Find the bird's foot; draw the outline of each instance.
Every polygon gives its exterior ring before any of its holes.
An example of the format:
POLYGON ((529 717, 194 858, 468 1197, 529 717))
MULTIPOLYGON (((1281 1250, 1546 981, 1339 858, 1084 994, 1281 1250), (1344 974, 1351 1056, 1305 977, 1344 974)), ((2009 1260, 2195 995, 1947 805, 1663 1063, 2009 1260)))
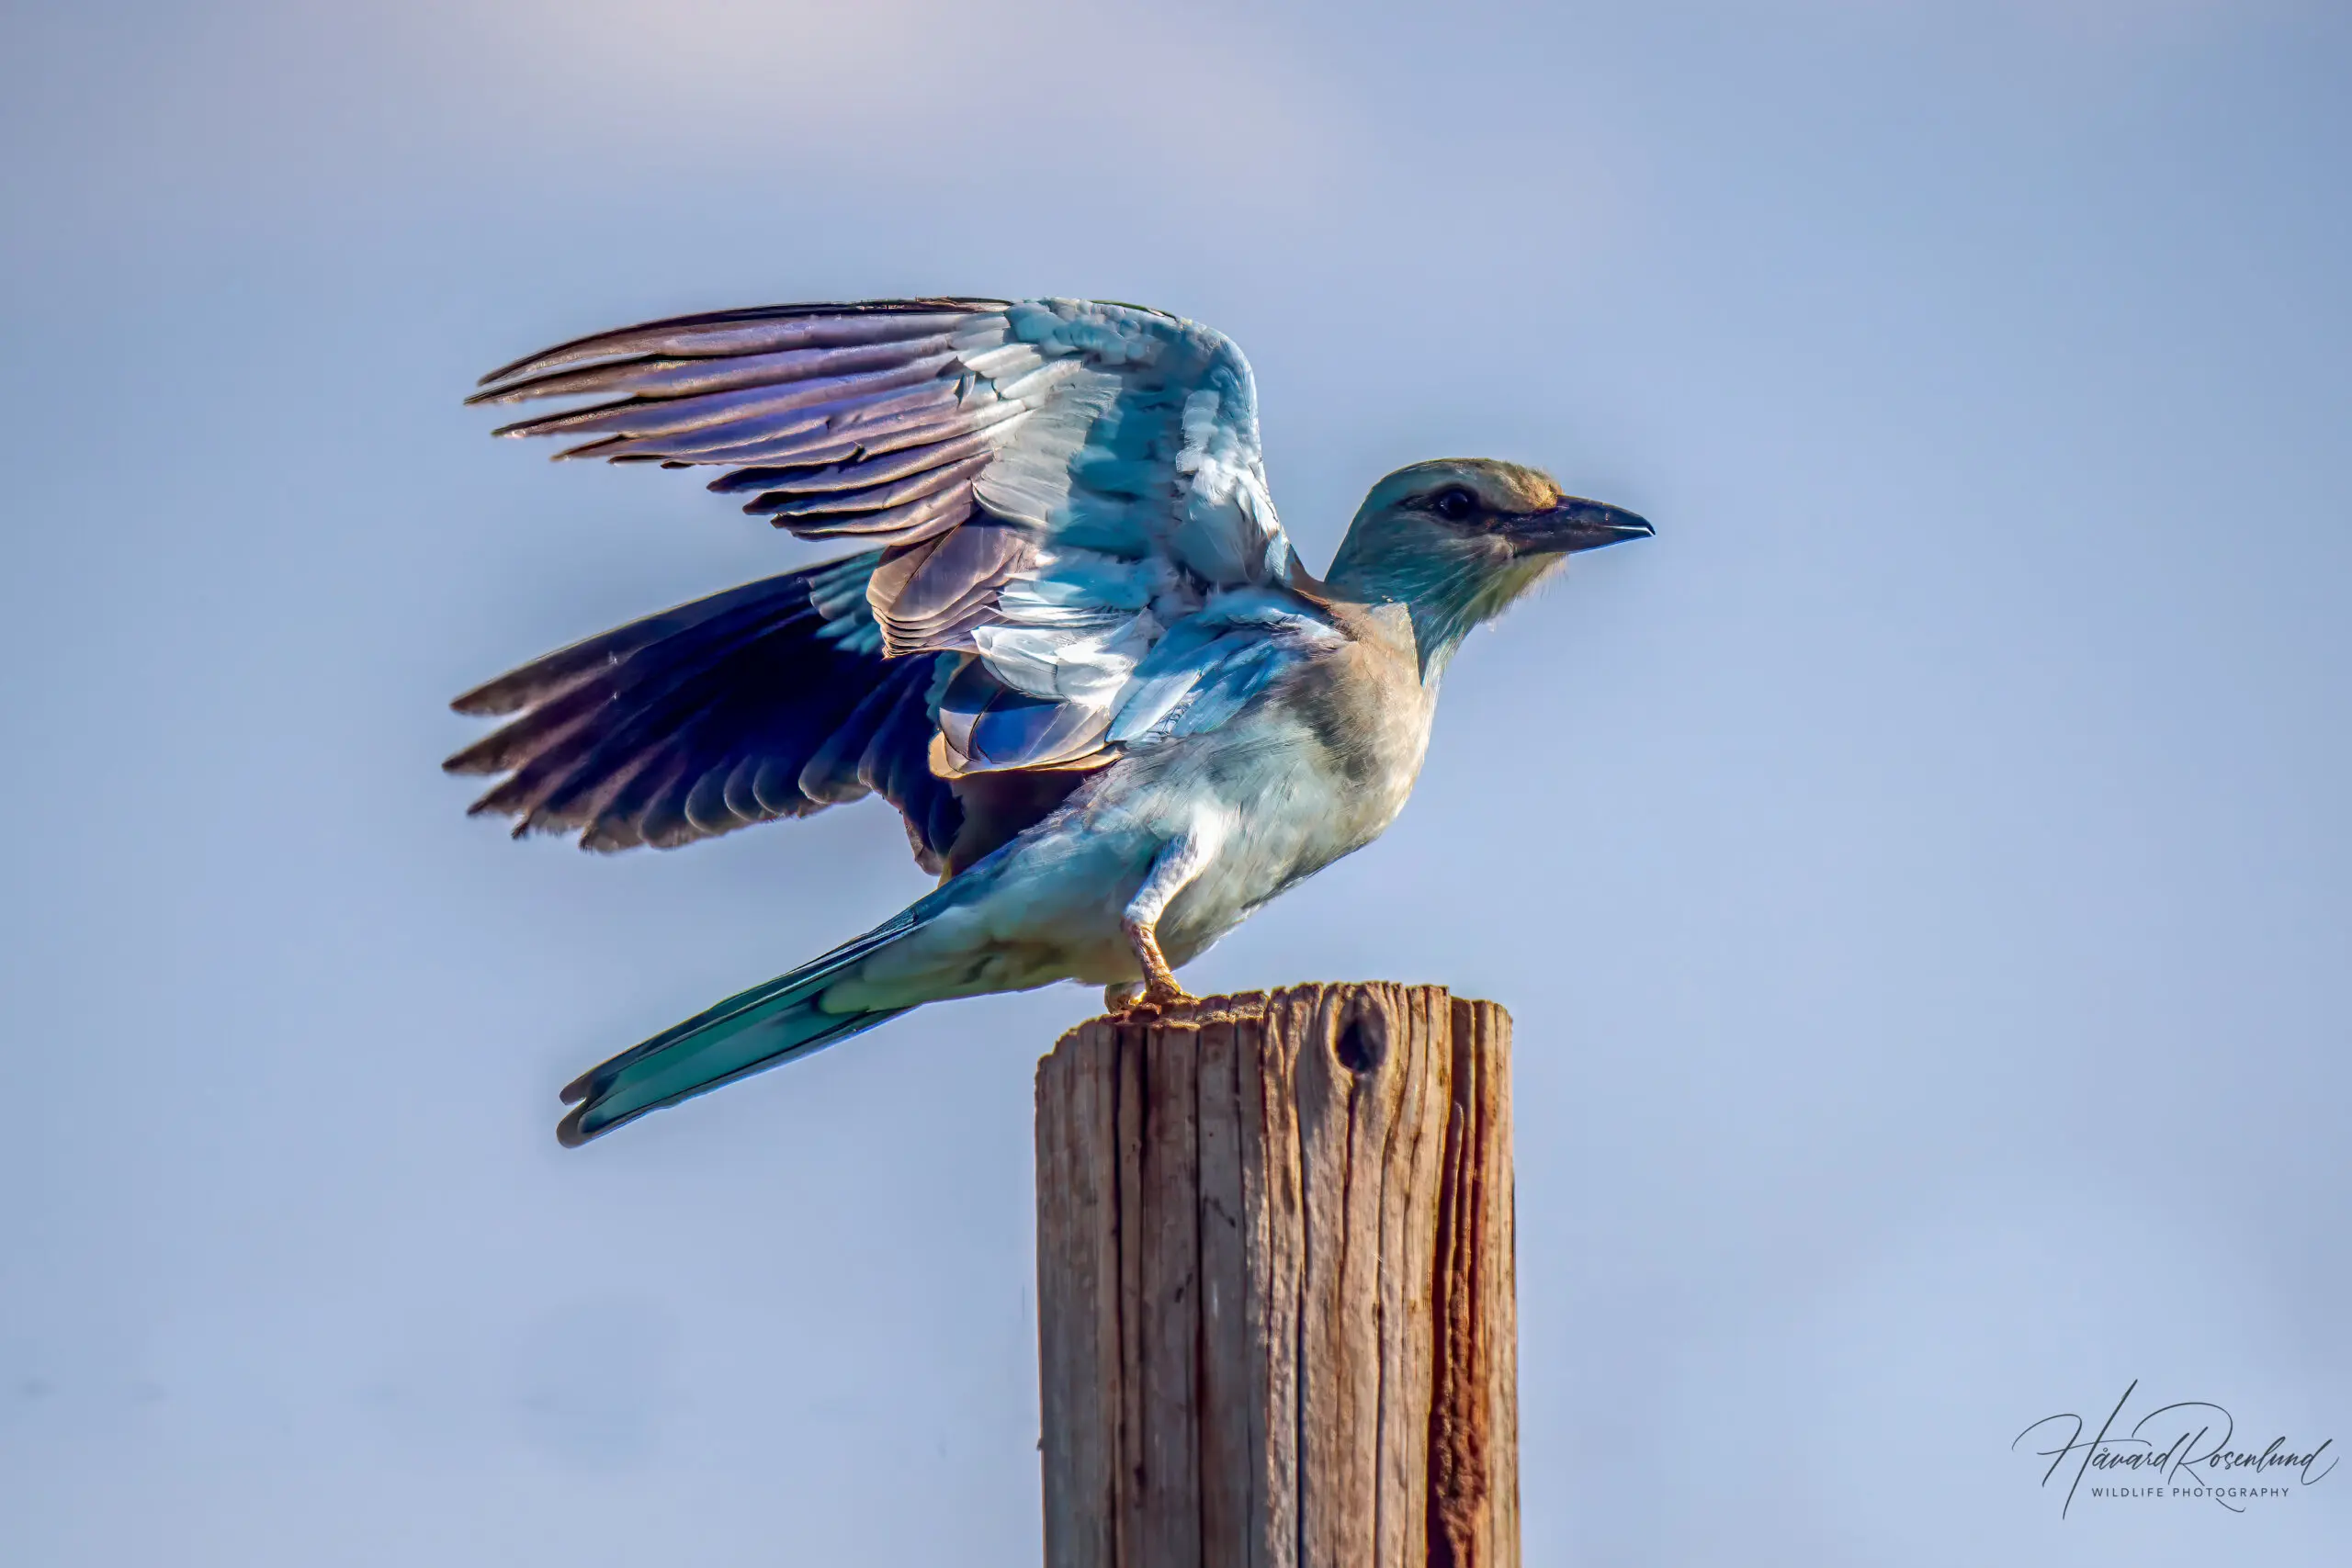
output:
POLYGON ((1183 989, 1175 980, 1172 975, 1153 977, 1145 987, 1139 1006, 1167 1010, 1196 1003, 1200 999, 1183 989))
POLYGON ((1103 995, 1105 1010, 1111 1015, 1124 1018, 1144 1011, 1161 1011, 1193 1004, 1200 999, 1185 990, 1170 976, 1162 985, 1132 980, 1106 987, 1103 995))

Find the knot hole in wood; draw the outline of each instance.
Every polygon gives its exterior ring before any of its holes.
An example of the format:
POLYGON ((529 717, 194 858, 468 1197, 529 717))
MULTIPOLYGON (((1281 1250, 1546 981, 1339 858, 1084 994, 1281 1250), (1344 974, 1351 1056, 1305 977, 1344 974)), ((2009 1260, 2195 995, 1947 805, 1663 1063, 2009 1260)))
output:
POLYGON ((1388 1028, 1384 1013, 1352 1004, 1342 1019, 1335 1039, 1335 1055, 1340 1065, 1351 1074, 1360 1075, 1376 1071, 1387 1055, 1389 1047, 1388 1028))

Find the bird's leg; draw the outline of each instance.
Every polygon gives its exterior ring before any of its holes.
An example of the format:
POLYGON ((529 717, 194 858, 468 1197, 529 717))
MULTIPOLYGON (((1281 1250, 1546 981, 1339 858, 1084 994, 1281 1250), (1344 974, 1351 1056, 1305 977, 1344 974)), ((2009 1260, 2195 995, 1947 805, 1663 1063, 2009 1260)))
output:
POLYGON ((1123 930, 1146 971, 1142 993, 1138 1004, 1166 1009, 1197 999, 1182 987, 1160 949, 1153 926, 1129 918, 1123 919, 1123 930))
POLYGON ((1156 927, 1170 900, 1207 865, 1220 836, 1195 829, 1178 837, 1160 851, 1137 894, 1122 913, 1122 931, 1143 968, 1144 985, 1140 1004, 1165 1008, 1196 1000, 1180 986, 1159 945, 1156 927))

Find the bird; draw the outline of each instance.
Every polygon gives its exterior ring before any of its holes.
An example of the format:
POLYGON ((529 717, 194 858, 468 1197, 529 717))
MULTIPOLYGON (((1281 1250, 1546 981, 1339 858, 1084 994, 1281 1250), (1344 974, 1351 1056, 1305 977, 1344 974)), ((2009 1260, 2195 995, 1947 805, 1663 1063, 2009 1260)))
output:
POLYGON ((1175 973, 1270 900, 1382 834, 1404 806, 1425 758, 1441 679, 1462 639, 1581 552, 1654 534, 1634 512, 1567 494, 1543 470, 1493 458, 1415 461, 1374 484, 1321 578, 1303 566, 1280 524, 1266 483, 1252 372, 1235 344, 1212 328, 1150 308, 1096 300, 933 298, 751 308, 675 317, 576 339, 490 372, 469 403, 584 399, 493 433, 568 442, 556 457, 722 470, 707 486, 802 539, 850 546, 853 553, 680 604, 550 653, 455 698, 456 711, 505 721, 446 761, 447 772, 498 778, 469 810, 513 818, 513 834, 572 833, 588 851, 679 846, 877 794, 901 814, 915 860, 937 886, 882 925, 651 1037, 571 1082, 558 1138, 573 1147, 653 1111, 842 1041, 927 1003, 1068 981, 1102 986, 1114 1013, 1165 1013, 1193 1001, 1175 973))

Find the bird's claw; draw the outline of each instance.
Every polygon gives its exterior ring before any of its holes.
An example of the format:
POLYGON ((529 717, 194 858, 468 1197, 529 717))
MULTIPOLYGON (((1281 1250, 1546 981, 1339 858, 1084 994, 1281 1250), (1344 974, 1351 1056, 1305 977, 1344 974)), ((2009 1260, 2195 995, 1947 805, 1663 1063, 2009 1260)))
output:
POLYGON ((1165 1010, 1195 1003, 1198 998, 1170 979, 1163 983, 1156 981, 1147 986, 1138 1005, 1165 1010))
POLYGON ((1194 1003, 1199 999, 1170 979, 1161 982, 1129 981, 1106 987, 1103 998, 1106 1011, 1118 1017, 1128 1017, 1145 1011, 1165 1011, 1194 1003))

